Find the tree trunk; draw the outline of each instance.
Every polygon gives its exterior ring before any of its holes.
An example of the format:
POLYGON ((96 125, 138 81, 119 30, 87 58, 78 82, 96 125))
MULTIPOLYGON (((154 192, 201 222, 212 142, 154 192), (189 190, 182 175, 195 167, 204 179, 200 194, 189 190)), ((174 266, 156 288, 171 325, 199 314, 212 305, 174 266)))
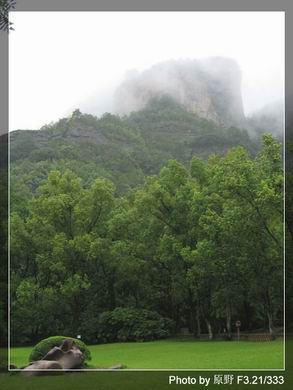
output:
POLYGON ((200 337, 201 333, 201 326, 200 311, 199 305, 197 302, 196 309, 196 316, 197 332, 197 337, 200 337))
POLYGON ((245 299, 244 306, 245 313, 246 325, 248 330, 251 330, 251 309, 249 304, 245 299))
POLYGON ((273 315, 273 314, 271 302, 270 296, 268 291, 266 291, 265 302, 266 302, 265 307, 266 305, 266 310, 268 321, 268 327, 270 335, 274 335, 273 315))
POLYGON ((226 319, 227 335, 228 339, 231 339, 232 338, 231 325, 231 310, 230 306, 227 306, 226 313, 226 319))
POLYGON ((207 327, 209 336, 209 340, 212 340, 213 339, 213 335, 212 328, 211 324, 208 319, 205 319, 205 320, 207 327))
POLYGON ((201 325, 200 316, 198 312, 196 317, 197 327, 197 337, 200 337, 201 333, 201 325))
POLYGON ((268 321, 268 326, 270 334, 270 335, 274 336, 274 331, 273 318, 272 314, 268 309, 267 313, 268 321))

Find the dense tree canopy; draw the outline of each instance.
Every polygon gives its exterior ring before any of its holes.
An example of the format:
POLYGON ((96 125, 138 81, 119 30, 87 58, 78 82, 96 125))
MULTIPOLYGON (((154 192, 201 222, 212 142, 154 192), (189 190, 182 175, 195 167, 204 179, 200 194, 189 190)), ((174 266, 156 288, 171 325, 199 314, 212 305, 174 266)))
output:
POLYGON ((119 307, 153 311, 174 322, 174 331, 186 326, 195 334, 208 332, 211 339, 215 333, 226 331, 228 338, 235 329, 235 320, 240 319, 245 330, 265 328, 274 333, 275 325, 281 325, 283 316, 283 182, 282 160, 279 144, 269 135, 264 135, 262 150, 254 157, 243 147, 232 148, 224 155, 211 155, 208 162, 195 157, 186 165, 173 159, 167 162, 157 175, 148 176, 143 185, 124 195, 119 194, 109 179, 98 177, 89 182, 79 177, 69 169, 52 170, 46 179, 31 193, 22 192, 26 202, 14 202, 11 218, 11 303, 12 342, 36 339, 58 333, 74 336, 81 333, 88 342, 97 339, 100 315, 119 307))

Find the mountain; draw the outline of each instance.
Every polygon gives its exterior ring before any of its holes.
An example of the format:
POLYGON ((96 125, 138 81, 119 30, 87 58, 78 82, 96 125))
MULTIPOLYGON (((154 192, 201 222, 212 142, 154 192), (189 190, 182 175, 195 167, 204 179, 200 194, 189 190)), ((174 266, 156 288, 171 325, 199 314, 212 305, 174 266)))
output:
POLYGON ((257 148, 256 142, 250 139, 246 130, 235 128, 224 128, 189 111, 169 97, 151 99, 143 109, 123 117, 106 113, 100 118, 87 114, 83 114, 78 110, 74 111, 71 117, 61 119, 52 125, 46 126, 37 131, 22 130, 12 132, 10 138, 11 178, 11 183, 15 196, 25 192, 24 187, 28 188, 33 193, 40 183, 46 178, 49 171, 55 169, 60 170, 71 169, 87 183, 99 176, 106 177, 115 183, 118 192, 122 193, 143 183, 146 175, 156 174, 168 159, 175 159, 187 165, 192 157, 196 156, 207 159, 210 154, 215 153, 224 154, 228 148, 241 144, 254 154, 257 148))
POLYGON ((234 126, 241 127, 245 127, 245 119, 242 100, 241 89, 241 72, 236 62, 232 59, 220 57, 206 58, 208 59, 192 60, 170 61, 158 64, 147 70, 141 73, 133 73, 117 88, 115 99, 115 103, 116 111, 120 114, 126 114, 144 109, 152 99, 164 96, 168 96, 181 105, 188 111, 196 114, 200 117, 212 121, 219 126, 226 127, 234 126))
POLYGON ((253 113, 248 119, 248 123, 250 128, 257 134, 264 132, 270 132, 278 138, 282 140, 284 133, 284 105, 282 101, 277 101, 270 104, 266 105, 261 109, 253 113))

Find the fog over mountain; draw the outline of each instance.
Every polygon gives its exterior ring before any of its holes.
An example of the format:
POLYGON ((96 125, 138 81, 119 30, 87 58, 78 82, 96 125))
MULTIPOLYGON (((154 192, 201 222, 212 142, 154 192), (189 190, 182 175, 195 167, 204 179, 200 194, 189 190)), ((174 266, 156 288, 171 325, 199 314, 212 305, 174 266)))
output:
POLYGON ((284 101, 278 100, 273 103, 265 105, 262 109, 256 111, 251 114, 248 119, 249 127, 253 129, 257 133, 264 132, 264 131, 273 133, 276 137, 282 138, 284 134, 284 101))
MULTIPOLYGON (((284 72, 284 12, 99 12, 95 13, 79 12, 72 13, 56 12, 10 12, 10 19, 16 28, 9 36, 9 126, 11 131, 18 129, 38 129, 44 125, 70 115, 77 107, 83 112, 100 116, 105 112, 115 112, 114 97, 116 88, 125 83, 125 74, 127 79, 136 78, 141 82, 143 77, 156 78, 155 73, 159 74, 160 81, 164 80, 159 71, 153 69, 162 64, 172 62, 179 63, 183 73, 184 99, 190 100, 190 93, 184 85, 190 83, 190 77, 200 70, 204 58, 218 57, 234 59, 241 72, 241 89, 244 112, 246 116, 283 96, 284 72)), ((197 78, 191 82, 191 90, 198 82, 204 96, 210 84, 197 78)), ((216 118, 218 111, 213 101, 210 106, 209 115, 216 118)), ((208 72, 209 76, 217 70, 214 59, 208 72)), ((235 101, 236 108, 241 107, 238 91, 235 101)), ((164 77, 177 76, 170 69, 164 77)), ((197 101, 195 92, 192 92, 192 101, 197 101)), ((174 86, 170 85, 169 92, 174 93, 174 86)), ((228 117, 223 121, 232 122, 227 112, 228 117)), ((220 66, 221 72, 225 71, 225 66, 220 66)), ((210 67, 205 63, 205 70, 210 67)))
POLYGON ((128 114, 133 111, 138 111, 144 108, 152 98, 165 96, 166 95, 173 98, 176 102, 180 104, 188 111, 195 113, 202 118, 210 120, 224 127, 228 127, 233 125, 243 127, 245 121, 241 90, 241 72, 237 63, 233 59, 218 57, 213 57, 208 59, 168 61, 158 64, 143 72, 130 75, 118 88, 115 95, 115 102, 114 109, 120 114, 128 114))
POLYGON ((124 80, 117 88, 113 88, 111 92, 94 95, 86 102, 80 106, 83 111, 95 114, 99 116, 105 112, 109 112, 120 115, 128 115, 132 112, 136 112, 145 108, 152 99, 167 96, 171 98, 189 112, 195 113, 201 118, 212 121, 218 126, 227 128, 233 126, 247 129, 252 137, 262 132, 268 131, 281 138, 284 131, 284 103, 282 99, 269 103, 245 116, 244 110, 242 84, 242 73, 239 65, 235 59, 224 57, 209 57, 198 59, 182 59, 166 61, 156 64, 143 71, 132 70, 127 72, 124 80))

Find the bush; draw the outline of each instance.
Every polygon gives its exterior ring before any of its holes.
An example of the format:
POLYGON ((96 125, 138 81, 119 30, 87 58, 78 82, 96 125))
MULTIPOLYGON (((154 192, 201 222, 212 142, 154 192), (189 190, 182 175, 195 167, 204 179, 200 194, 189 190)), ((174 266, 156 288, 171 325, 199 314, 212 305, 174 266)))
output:
POLYGON ((29 357, 30 362, 42 359, 52 348, 56 346, 60 346, 65 339, 73 339, 77 347, 83 352, 84 356, 84 360, 87 361, 91 360, 91 354, 87 346, 80 340, 69 337, 61 336, 52 336, 41 341, 34 347, 29 357))
POLYGON ((112 311, 108 311, 101 314, 98 321, 98 327, 97 338, 99 342, 131 341, 147 341, 169 337, 174 323, 169 319, 161 317, 158 313, 146 310, 133 309, 129 308, 117 308, 112 311))

